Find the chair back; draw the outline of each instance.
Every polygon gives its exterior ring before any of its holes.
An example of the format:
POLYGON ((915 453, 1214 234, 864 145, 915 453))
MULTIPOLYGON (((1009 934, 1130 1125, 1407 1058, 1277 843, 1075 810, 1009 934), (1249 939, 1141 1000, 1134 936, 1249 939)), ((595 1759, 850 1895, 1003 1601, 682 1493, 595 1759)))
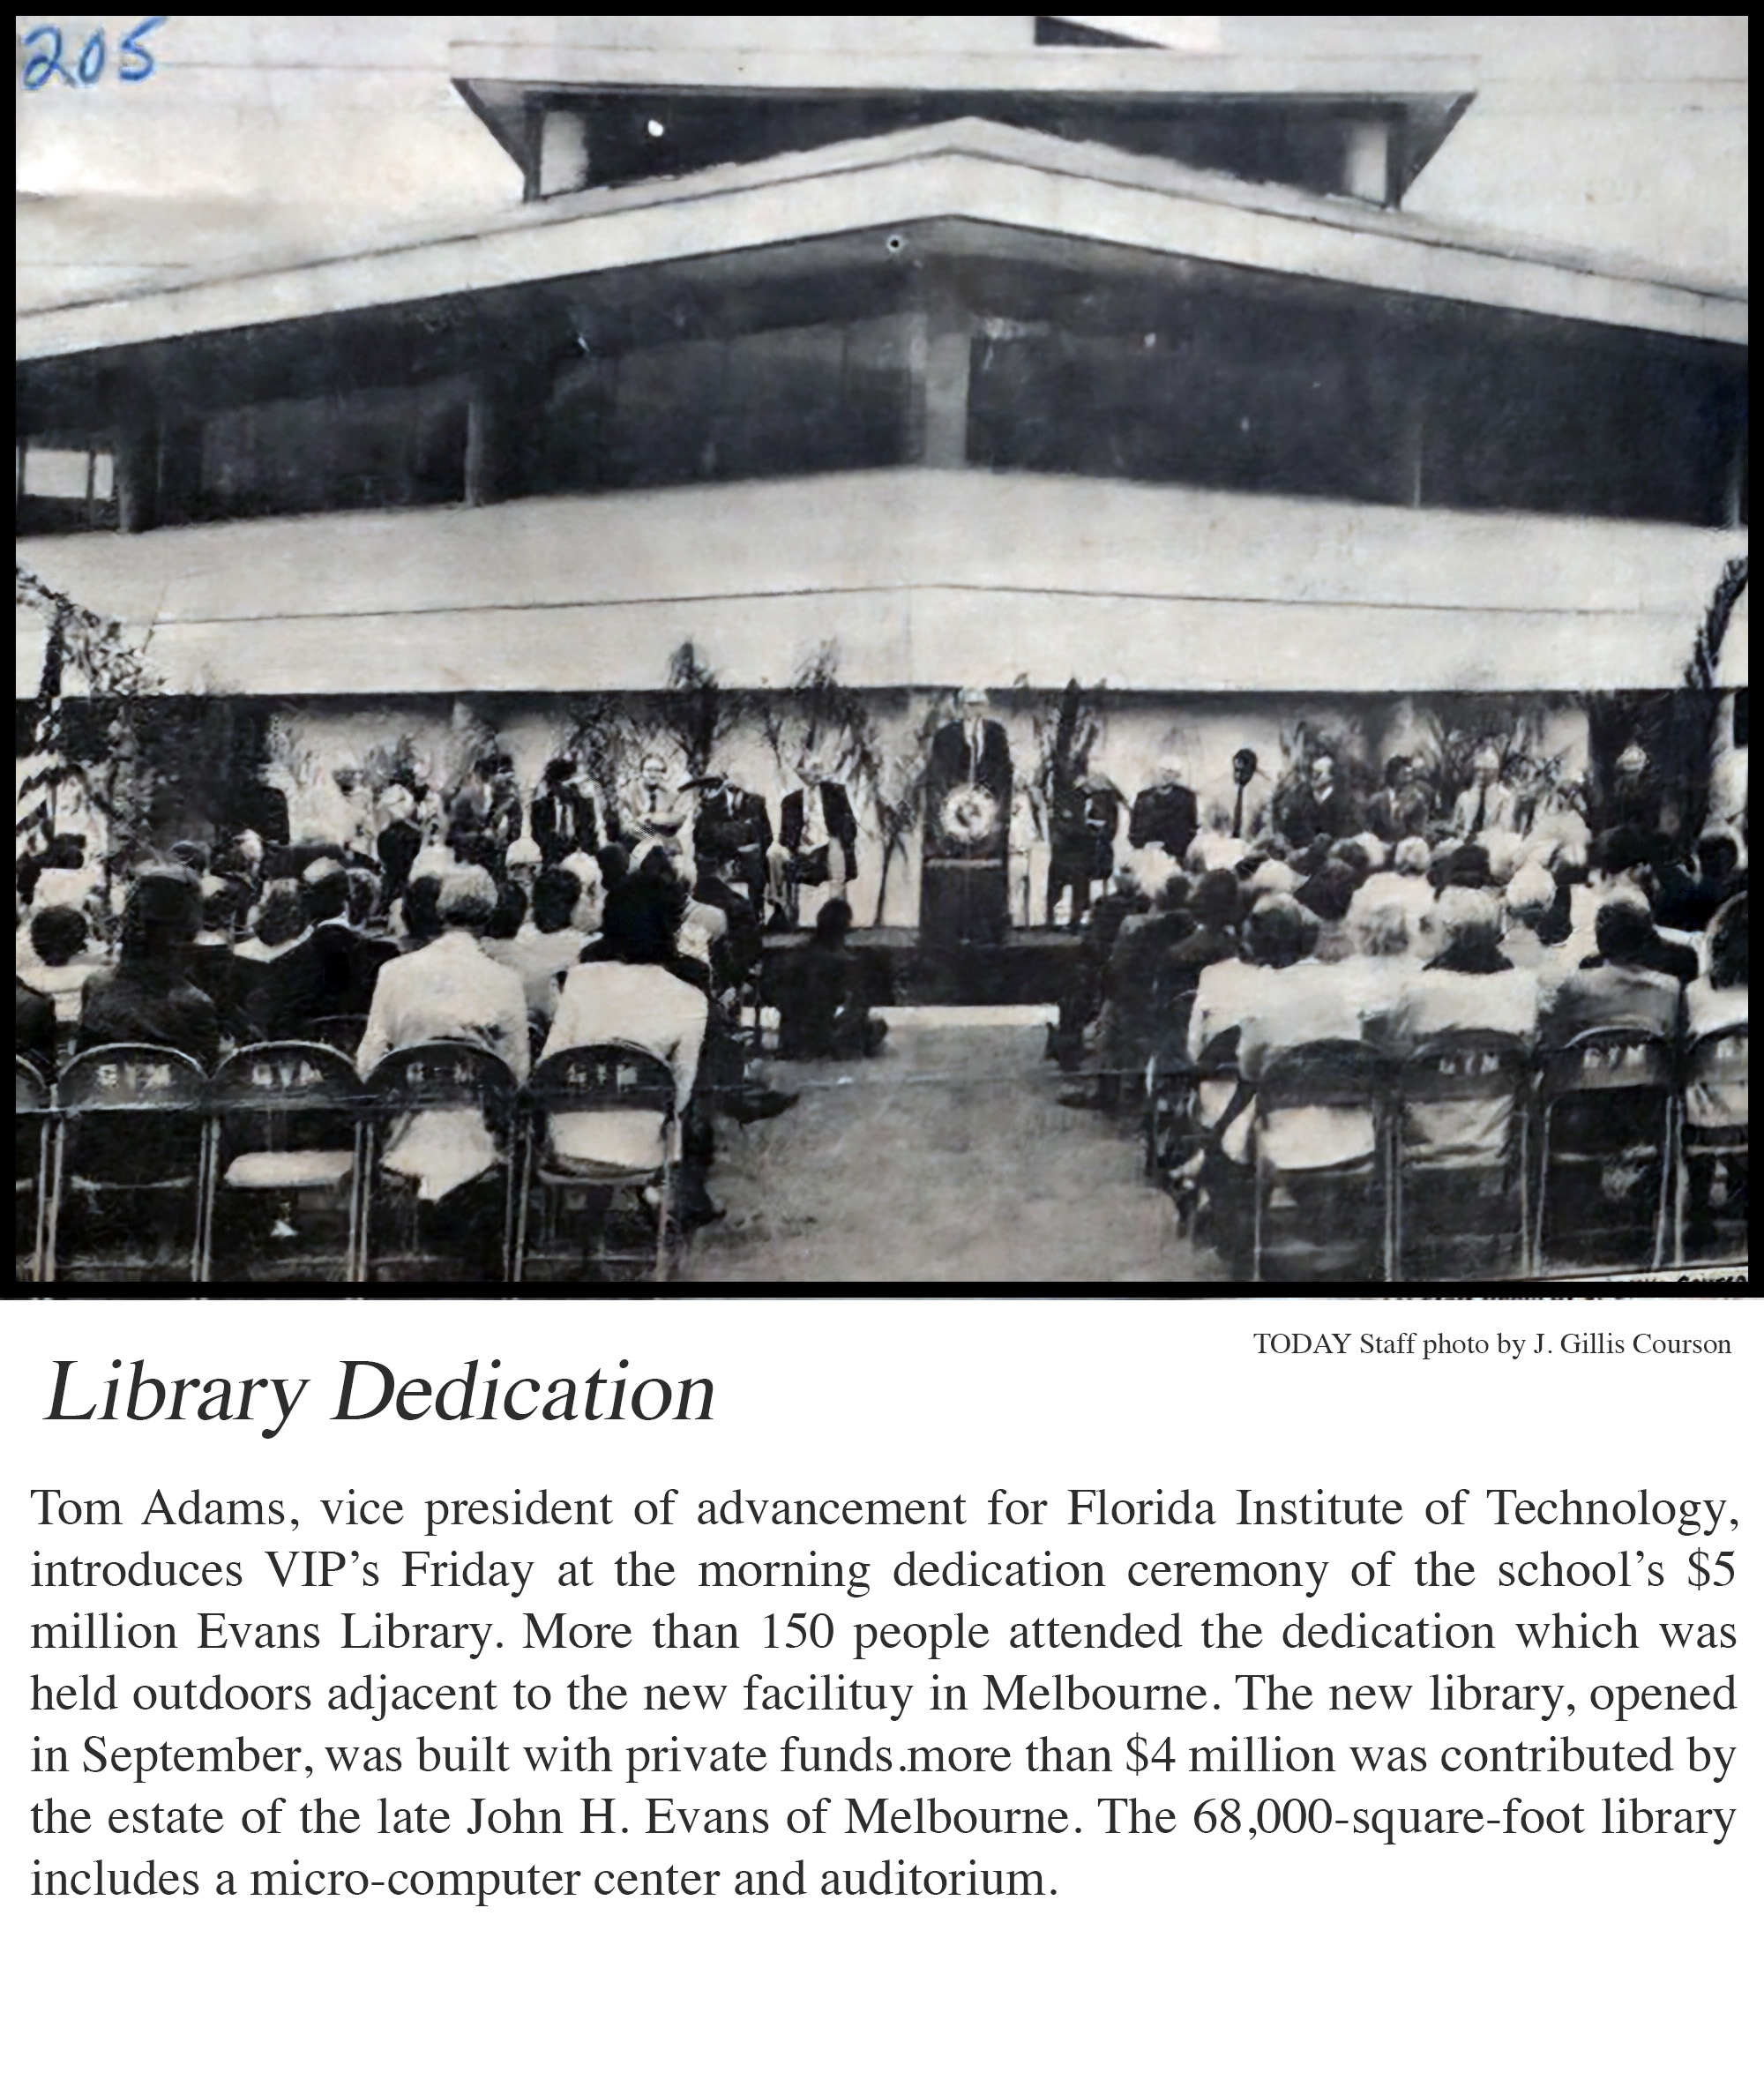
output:
POLYGON ((176 1050, 146 1044, 120 1043, 97 1047, 75 1056, 61 1074, 56 1090, 58 1110, 66 1114, 97 1112, 188 1112, 200 1108, 206 1092, 207 1074, 196 1060, 176 1050))
POLYGON ((647 1049, 627 1044, 609 1044, 565 1050, 540 1063, 528 1082, 531 1101, 549 1113, 574 1113, 635 1111, 672 1118, 676 1106, 674 1071, 665 1060, 647 1049))
POLYGON ((269 1042, 244 1048, 226 1060, 209 1081, 206 1096, 207 1109, 215 1113, 334 1113, 351 1110, 364 1095, 352 1062, 334 1049, 314 1042, 269 1042))
POLYGON ((49 1080, 37 1066, 22 1057, 16 1057, 15 1114, 21 1116, 47 1113, 51 1110, 52 1101, 49 1080))
POLYGON ((1685 1079, 1687 1089, 1720 1093, 1723 1111, 1732 1118, 1746 1118, 1748 1089, 1749 1029, 1746 1023, 1739 1023, 1702 1035, 1691 1043, 1687 1051, 1685 1079))
POLYGON ((369 1101, 388 1112, 472 1111, 486 1117, 500 1117, 511 1111, 518 1096, 517 1081, 506 1063, 485 1048, 467 1042, 437 1041, 394 1051, 379 1063, 366 1081, 369 1101))
POLYGON ((1257 1086, 1258 1108, 1263 1114, 1295 1107, 1368 1108, 1376 1105, 1389 1078, 1386 1059, 1366 1042, 1336 1039, 1305 1043, 1268 1057, 1257 1086))
POLYGON ((368 1021, 366 1014, 334 1014, 304 1021, 303 1028, 303 1038, 343 1053, 353 1063, 365 1032, 368 1021))
POLYGON ((1615 1026, 1585 1030, 1554 1050, 1545 1058, 1543 1094, 1547 1105, 1569 1096, 1591 1096, 1622 1091, 1670 1090, 1672 1083, 1671 1047, 1664 1036, 1644 1027, 1615 1026))
POLYGON ((1420 1104, 1498 1099, 1516 1095, 1529 1066, 1529 1051, 1519 1036, 1489 1029, 1469 1029, 1424 1039, 1402 1060, 1399 1071, 1400 1086, 1404 1103, 1420 1104))

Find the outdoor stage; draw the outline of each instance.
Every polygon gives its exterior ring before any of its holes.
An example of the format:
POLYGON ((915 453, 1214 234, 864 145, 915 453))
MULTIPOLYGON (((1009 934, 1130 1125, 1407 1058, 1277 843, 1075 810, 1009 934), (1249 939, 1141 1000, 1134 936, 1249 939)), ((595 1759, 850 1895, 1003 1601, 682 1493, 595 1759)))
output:
MULTIPOLYGON (((926 944, 915 928, 885 926, 851 932, 847 945, 863 959, 870 974, 870 994, 873 1005, 946 1005, 1058 1004, 1076 982, 1081 942, 1078 934, 1050 927, 1013 928, 1000 945, 926 944)), ((805 940, 806 932, 767 935, 764 960, 766 969, 781 952, 805 940)), ((762 987, 768 1002, 772 994, 762 976, 762 987)))

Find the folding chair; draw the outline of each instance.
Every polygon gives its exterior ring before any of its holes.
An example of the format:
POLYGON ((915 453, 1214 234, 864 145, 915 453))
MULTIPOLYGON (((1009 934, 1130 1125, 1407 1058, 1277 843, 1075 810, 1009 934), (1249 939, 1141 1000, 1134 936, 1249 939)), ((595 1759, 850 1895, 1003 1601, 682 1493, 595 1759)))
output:
POLYGON ((60 1128, 54 1139, 44 1276, 49 1283, 68 1276, 69 1261, 91 1276, 183 1282, 199 1272, 206 1141, 200 1115, 207 1077, 198 1062, 175 1050, 149 1044, 124 1043, 101 1046, 76 1056, 61 1075, 56 1092, 60 1128), (72 1247, 67 1247, 70 1215, 72 1247))
MULTIPOLYGON (((1333 1040, 1306 1043, 1274 1055, 1265 1063, 1254 1096, 1250 1135, 1252 1201, 1252 1276, 1262 1282, 1271 1264, 1285 1266, 1288 1277, 1364 1277, 1355 1267, 1375 1261, 1384 1281, 1391 1276, 1392 1251, 1385 1094, 1390 1071, 1384 1057, 1363 1041, 1333 1040), (1366 1116, 1369 1148, 1318 1163, 1294 1164, 1288 1158, 1297 1112, 1366 1116), (1278 1216, 1289 1210, 1294 1216, 1283 1238, 1278 1216), (1366 1217, 1352 1218, 1357 1205, 1366 1217)), ((1362 1137, 1349 1126, 1344 1137, 1351 1142, 1362 1137)))
POLYGON ((1585 1030, 1550 1053, 1544 1063, 1539 1099, 1539 1164, 1532 1268, 1542 1275, 1557 1252, 1552 1245, 1593 1245, 1592 1258, 1573 1257, 1575 1268, 1659 1268, 1664 1261, 1674 1161, 1673 1053, 1665 1036, 1646 1028, 1617 1026, 1585 1030))
POLYGON ((651 1269, 657 1283, 666 1282, 671 1270, 675 1226, 673 1203, 676 1093, 673 1070, 662 1058, 639 1046, 620 1044, 568 1049, 539 1064, 527 1084, 527 1162, 517 1219, 514 1279, 523 1280, 529 1260, 532 1199, 539 1197, 542 1240, 555 1237, 555 1222, 544 1218, 557 1199, 575 1197, 586 1219, 580 1261, 586 1269, 592 1244, 601 1241, 598 1261, 603 1268, 623 1261, 651 1269), (640 1256, 619 1257, 605 1248, 605 1228, 619 1192, 653 1193, 653 1237, 640 1256), (611 1114, 626 1116, 617 1150, 603 1157, 557 1155, 551 1144, 554 1121, 611 1114))
MULTIPOLYGON (((385 1167, 390 1141, 404 1120, 467 1115, 489 1133, 497 1145, 497 1165, 502 1174, 497 1279, 508 1278, 512 1258, 512 1224, 516 1194, 513 1174, 520 1163, 515 1126, 519 1089, 507 1064, 488 1050, 466 1042, 437 1041, 396 1051, 383 1059, 366 1081, 368 1141, 361 1201, 359 1254, 363 1280, 372 1282, 386 1270, 408 1273, 475 1252, 476 1237, 457 1236, 452 1248, 422 1243, 423 1209, 415 1186, 405 1178, 392 1185, 385 1167), (405 1202, 402 1240, 389 1251, 375 1237, 381 1201, 394 1195, 405 1202)), ((430 1216, 431 1227, 447 1216, 430 1216)))
POLYGON ((366 1014, 333 1014, 309 1020, 303 1022, 302 1036, 304 1040, 333 1049, 345 1056, 353 1063, 358 1052, 368 1022, 366 1014))
POLYGON ((1145 1106, 1142 1123, 1145 1173, 1159 1178, 1180 1166, 1192 1141, 1192 1119, 1195 1086, 1201 1074, 1188 1059, 1187 1034, 1195 993, 1192 987, 1160 1007, 1157 1021, 1158 1042, 1144 1064, 1145 1106))
POLYGON ((1524 1043, 1512 1033, 1469 1029, 1423 1041, 1397 1070, 1397 1110, 1392 1134, 1393 1276, 1398 1279, 1478 1276, 1492 1265, 1523 1269, 1529 1254, 1529 1055, 1524 1043))
POLYGON ((1745 1261, 1748 1253, 1747 1184, 1749 1165, 1748 1025, 1738 1024, 1703 1035, 1688 1044, 1684 1055, 1674 1216, 1674 1256, 1676 1264, 1745 1261))
POLYGON ((43 1276, 49 1195, 48 1188, 51 1142, 55 1129, 50 1084, 39 1067, 23 1057, 15 1057, 15 1104, 17 1178, 15 1202, 15 1280, 19 1283, 41 1283, 43 1276))
POLYGON ((365 1119, 364 1094, 350 1059, 332 1048, 310 1042, 276 1042, 250 1046, 228 1059, 210 1081, 206 1095, 210 1141, 199 1276, 206 1283, 213 1275, 217 1231, 245 1223, 243 1276, 286 1280, 315 1274, 344 1283, 359 1283, 360 1201, 365 1119), (329 1223, 333 1246, 302 1247, 295 1230, 295 1216, 304 1223, 329 1223))

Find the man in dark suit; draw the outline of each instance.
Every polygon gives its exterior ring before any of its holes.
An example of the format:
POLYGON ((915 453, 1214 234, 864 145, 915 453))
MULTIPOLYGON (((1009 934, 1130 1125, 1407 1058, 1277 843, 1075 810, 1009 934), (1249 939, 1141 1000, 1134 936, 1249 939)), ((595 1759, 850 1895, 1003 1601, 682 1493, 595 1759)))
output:
POLYGON ((800 887, 826 887, 829 900, 841 899, 856 872, 857 823, 844 787, 829 778, 814 752, 807 752, 798 767, 803 786, 785 796, 781 809, 778 842, 770 848, 773 916, 770 927, 795 920, 800 887))
POLYGON ((757 911, 763 902, 774 832, 769 812, 763 797, 735 784, 722 774, 710 774, 698 785, 699 804, 693 822, 693 854, 696 861, 715 860, 728 866, 727 879, 745 889, 749 902, 757 911))
POLYGON ((1118 799, 1110 787, 1081 776, 1076 782, 1057 788, 1050 812, 1050 855, 1046 891, 1046 918, 1051 925, 1060 897, 1070 889, 1070 926, 1080 930, 1090 908, 1094 887, 1108 883, 1114 869, 1113 845, 1118 825, 1118 799))
POLYGON ((988 697, 983 688, 968 687, 960 695, 960 716, 937 730, 928 759, 920 925, 927 941, 952 945, 1000 945, 1007 935, 1009 922, 1008 855, 1012 804, 1012 760, 1005 729, 987 716, 988 697))
POLYGON ((549 761, 531 806, 531 835, 539 847, 544 865, 552 866, 576 853, 592 856, 598 851, 601 841, 598 813, 591 788, 571 759, 557 758, 549 761))
POLYGON ((928 847, 939 846, 945 857, 964 857, 996 849, 1002 858, 1009 827, 1013 769, 1008 738, 1003 725, 987 717, 988 696, 983 688, 970 687, 962 691, 960 717, 942 726, 933 737, 927 768, 926 789, 931 812, 928 825, 928 847), (946 799, 958 790, 972 789, 990 797, 995 813, 984 834, 969 838, 944 821, 941 812, 946 799))
POLYGON ((1130 848, 1136 850, 1156 845, 1164 850, 1172 867, 1181 867, 1199 830, 1198 802, 1193 790, 1182 782, 1178 768, 1171 762, 1165 765, 1159 779, 1135 797, 1130 813, 1128 840, 1130 848))
POLYGON ((370 939, 348 923, 348 878, 335 862, 320 860, 309 868, 303 886, 303 903, 310 930, 306 939, 265 966, 265 977, 246 1003, 246 1016, 270 1039, 297 1039, 310 1021, 332 1016, 365 1016, 370 1008, 378 971, 400 950, 392 940, 370 939))

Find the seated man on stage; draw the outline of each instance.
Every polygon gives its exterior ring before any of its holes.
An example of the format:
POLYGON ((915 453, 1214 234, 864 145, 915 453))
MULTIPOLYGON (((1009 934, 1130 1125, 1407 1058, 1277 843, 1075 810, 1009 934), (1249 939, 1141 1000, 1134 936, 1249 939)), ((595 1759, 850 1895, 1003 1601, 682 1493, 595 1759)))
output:
POLYGON ((626 789, 620 804, 617 838, 632 854, 647 840, 661 843, 672 859, 682 857, 685 848, 681 834, 691 812, 691 798, 669 782, 668 760, 657 752, 644 755, 638 777, 626 789))
POLYGON ((1518 804, 1515 791, 1502 782, 1500 749, 1492 740, 1484 740, 1475 753, 1471 784, 1458 796, 1452 816, 1454 834, 1463 840, 1482 840, 1494 832, 1514 834, 1518 827, 1518 804))
POLYGON ((713 859, 723 879, 741 887, 756 913, 762 906, 768 874, 768 857, 774 833, 765 799, 720 774, 709 774, 694 784, 699 801, 692 825, 694 857, 701 865, 713 859))
POLYGON ((1295 789, 1285 783, 1275 801, 1273 818, 1277 835, 1293 850, 1304 850, 1320 837, 1331 842, 1357 834, 1364 826, 1358 810, 1339 776, 1334 757, 1327 752, 1313 757, 1304 780, 1295 789))
POLYGON ((801 887, 826 889, 828 900, 842 900, 856 872, 857 823, 845 789, 831 777, 818 753, 811 748, 805 750, 797 768, 802 786, 785 796, 781 804, 778 842, 769 847, 771 917, 768 928, 776 930, 796 924, 801 887))

